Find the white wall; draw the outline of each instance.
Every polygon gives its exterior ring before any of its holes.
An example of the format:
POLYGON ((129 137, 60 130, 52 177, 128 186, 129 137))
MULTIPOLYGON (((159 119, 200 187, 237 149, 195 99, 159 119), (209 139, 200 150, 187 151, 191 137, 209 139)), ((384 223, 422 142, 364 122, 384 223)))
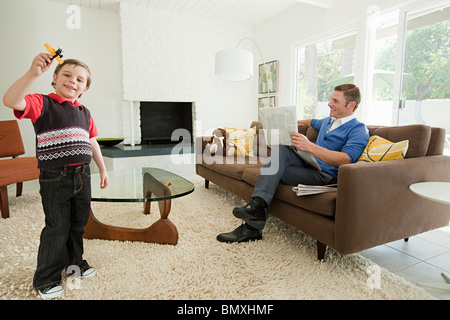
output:
MULTIPOLYGON (((0 79, 0 96, 2 97, 11 84, 23 75, 28 69, 34 57, 41 52, 47 52, 43 43, 48 43, 54 47, 62 47, 64 58, 77 58, 88 64, 92 74, 92 84, 90 90, 79 101, 88 107, 93 116, 101 137, 122 136, 121 117, 121 99, 122 89, 120 37, 120 32, 118 14, 91 9, 81 8, 81 28, 71 30, 67 28, 66 22, 70 15, 66 12, 68 5, 61 4, 40 0, 15 0, 13 1, 0 1, 0 39, 3 47, 0 53, 0 67, 2 71, 0 79)), ((27 155, 31 156, 35 155, 35 135, 30 120, 20 120, 19 124, 27 155)), ((47 94, 53 92, 51 84, 53 71, 56 66, 56 60, 49 71, 36 80, 29 93, 42 93, 47 94)), ((0 104, 0 120, 6 120, 15 119, 12 110, 0 104)))

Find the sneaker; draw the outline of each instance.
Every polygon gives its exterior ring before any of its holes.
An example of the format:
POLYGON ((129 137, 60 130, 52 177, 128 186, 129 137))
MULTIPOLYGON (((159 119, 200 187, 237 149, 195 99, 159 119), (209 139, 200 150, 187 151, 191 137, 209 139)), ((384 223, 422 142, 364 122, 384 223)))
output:
POLYGON ((89 268, 82 272, 81 274, 81 278, 84 279, 94 277, 96 274, 96 269, 92 267, 89 267, 89 268))
POLYGON ((96 269, 92 267, 88 267, 88 268, 79 274, 76 272, 75 271, 71 272, 67 271, 70 277, 79 277, 82 279, 90 278, 96 275, 96 269))
POLYGON ((38 292, 43 299, 52 299, 60 297, 63 293, 64 291, 62 286, 60 285, 55 285, 40 289, 39 288, 38 292))

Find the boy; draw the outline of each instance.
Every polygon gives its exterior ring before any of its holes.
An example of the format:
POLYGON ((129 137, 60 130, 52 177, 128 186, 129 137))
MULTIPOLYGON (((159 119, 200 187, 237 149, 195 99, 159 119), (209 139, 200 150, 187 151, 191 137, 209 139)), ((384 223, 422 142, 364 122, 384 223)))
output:
POLYGON ((31 118, 36 134, 36 155, 40 172, 40 191, 45 217, 45 226, 41 233, 36 272, 33 281, 33 286, 44 299, 56 298, 63 294, 61 283, 61 271, 65 268, 76 271, 81 278, 93 277, 97 273, 83 258, 83 238, 84 228, 89 218, 91 194, 89 163, 92 157, 100 170, 101 188, 108 187, 108 177, 99 146, 96 140, 97 130, 89 111, 77 101, 89 88, 91 80, 89 68, 83 62, 73 59, 66 60, 55 68, 52 84, 56 92, 48 95, 34 94, 27 94, 32 84, 38 77, 49 69, 53 61, 51 54, 41 53, 33 59, 30 69, 8 89, 3 98, 4 105, 13 109, 17 119, 31 118))

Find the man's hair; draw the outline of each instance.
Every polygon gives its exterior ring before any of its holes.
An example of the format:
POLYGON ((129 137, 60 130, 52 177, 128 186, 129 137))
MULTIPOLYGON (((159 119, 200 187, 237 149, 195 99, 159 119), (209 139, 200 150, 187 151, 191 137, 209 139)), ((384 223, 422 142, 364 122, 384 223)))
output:
POLYGON ((352 84, 343 84, 335 87, 334 90, 337 91, 343 92, 345 98, 347 103, 352 102, 350 101, 355 101, 356 103, 355 108, 354 106, 353 111, 355 111, 359 105, 359 104, 361 100, 361 96, 359 88, 356 85, 352 84))
MULTIPOLYGON (((62 67, 66 65, 71 65, 78 66, 82 67, 87 70, 88 74, 88 78, 86 80, 86 86, 89 87, 90 87, 91 83, 91 73, 89 67, 83 62, 76 59, 66 59, 62 64, 58 64, 54 71, 54 75, 58 75, 62 67)), ((56 86, 56 84, 52 81, 51 85, 55 88, 56 86)))

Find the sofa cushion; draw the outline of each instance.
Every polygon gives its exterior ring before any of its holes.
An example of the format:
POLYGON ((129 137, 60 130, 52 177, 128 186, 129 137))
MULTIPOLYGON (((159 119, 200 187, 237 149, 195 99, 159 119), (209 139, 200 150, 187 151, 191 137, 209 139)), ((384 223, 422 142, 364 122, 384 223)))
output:
POLYGON ((257 157, 229 157, 217 156, 203 155, 202 165, 209 169, 221 174, 228 176, 237 180, 242 180, 243 171, 247 168, 254 168, 258 169, 264 164, 267 158, 257 157))
POLYGON ((225 129, 228 134, 227 141, 235 147, 235 155, 240 156, 245 156, 254 157, 254 143, 256 132, 256 127, 248 128, 250 129, 244 128, 226 128, 225 129))
POLYGON ((315 143, 316 140, 319 132, 311 126, 303 125, 299 125, 298 128, 298 132, 306 136, 310 141, 315 143))
POLYGON ((398 142, 404 140, 409 140, 409 144, 407 154, 406 152, 405 158, 421 157, 426 155, 431 135, 431 127, 424 125, 417 124, 419 125, 395 126, 388 127, 374 126, 368 126, 370 136, 377 135, 393 142, 398 142))
MULTIPOLYGON (((336 193, 332 192, 305 196, 297 196, 295 192, 293 191, 291 186, 280 184, 275 194, 275 198, 318 214, 334 218, 336 206, 336 193)), ((260 173, 260 168, 248 168, 243 171, 242 179, 246 182, 253 186, 255 186, 260 173)))
POLYGON ((380 137, 376 135, 370 137, 368 142, 363 152, 357 162, 369 162, 386 161, 393 160, 404 159, 406 153, 408 148, 408 140, 404 140, 399 142, 394 143, 386 139, 380 137))

